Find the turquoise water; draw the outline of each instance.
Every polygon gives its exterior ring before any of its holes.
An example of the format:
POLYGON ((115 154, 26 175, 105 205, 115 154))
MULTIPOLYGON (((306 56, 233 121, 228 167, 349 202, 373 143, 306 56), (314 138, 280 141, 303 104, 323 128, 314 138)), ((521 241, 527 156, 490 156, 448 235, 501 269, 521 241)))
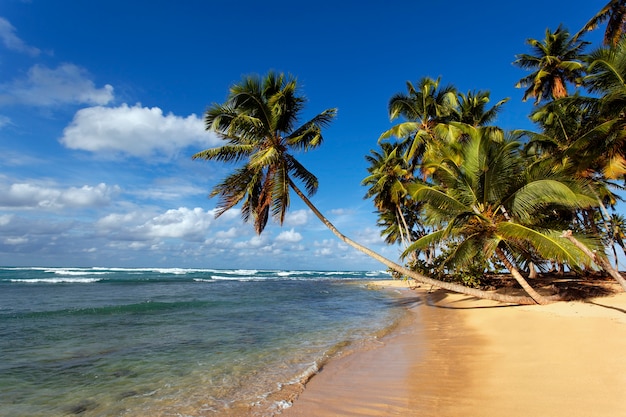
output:
POLYGON ((338 351, 370 339, 396 321, 404 311, 387 292, 366 289, 365 280, 390 278, 383 272, 353 272, 82 268, 0 268, 0 416, 160 416, 273 415, 289 405, 288 398, 312 372, 338 351))

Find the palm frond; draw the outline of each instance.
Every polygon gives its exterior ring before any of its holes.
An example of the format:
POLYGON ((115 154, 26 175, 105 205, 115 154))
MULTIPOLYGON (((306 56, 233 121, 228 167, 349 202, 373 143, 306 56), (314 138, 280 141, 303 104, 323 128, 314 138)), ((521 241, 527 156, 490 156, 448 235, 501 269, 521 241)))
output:
POLYGON ((380 141, 394 137, 401 139, 409 137, 421 128, 421 124, 417 122, 404 122, 394 126, 390 129, 386 131, 381 134, 378 140, 380 143, 380 141))
POLYGON ((407 186, 407 188, 412 197, 416 201, 421 201, 425 202, 430 206, 449 213, 458 213, 468 211, 468 207, 456 199, 447 194, 446 192, 427 185, 413 183, 407 186))
POLYGON ((553 259, 568 264, 572 266, 589 265, 589 259, 584 253, 565 238, 560 237, 562 232, 549 230, 542 231, 511 222, 503 222, 497 225, 497 232, 508 240, 518 240, 529 244, 545 259, 553 259))
POLYGON ((295 178, 302 182, 309 197, 315 194, 318 188, 319 183, 317 177, 307 170, 301 163, 291 156, 292 155, 287 154, 285 156, 289 173, 295 178))
POLYGON ((193 155, 192 159, 216 160, 223 162, 237 162, 249 156, 254 151, 255 147, 252 145, 226 145, 219 147, 206 149, 193 155))
POLYGON ((415 251, 420 251, 427 248, 442 242, 444 240, 446 233, 444 230, 439 230, 428 234, 415 241, 404 250, 401 255, 402 258, 405 258, 415 251))
POLYGON ((529 183, 520 188, 517 192, 513 193, 505 203, 512 216, 523 221, 528 221, 541 207, 545 207, 551 204, 555 204, 561 207, 574 209, 590 207, 597 205, 596 199, 590 196, 580 193, 575 192, 572 188, 563 182, 552 179, 540 179, 529 183))
POLYGON ((328 109, 313 118, 291 133, 286 139, 287 144, 295 149, 298 149, 306 151, 313 149, 321 145, 323 141, 323 137, 321 133, 322 128, 328 126, 335 117, 337 113, 337 109, 328 109))

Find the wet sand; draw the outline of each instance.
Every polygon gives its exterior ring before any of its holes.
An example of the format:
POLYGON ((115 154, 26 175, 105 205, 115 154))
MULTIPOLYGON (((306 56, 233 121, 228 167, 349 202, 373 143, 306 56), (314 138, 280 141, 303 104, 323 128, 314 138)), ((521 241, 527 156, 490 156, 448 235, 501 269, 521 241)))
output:
MULTIPOLYGON (((442 291, 429 292, 422 288, 413 291, 422 300, 412 307, 406 318, 393 333, 381 339, 378 345, 331 362, 309 381, 304 391, 282 415, 288 417, 307 416, 478 416, 483 417, 576 416, 626 416, 626 402, 623 397, 626 387, 626 293, 579 302, 562 302, 544 306, 509 306, 442 291)), ((398 282, 392 284, 406 287, 406 283, 398 282)))

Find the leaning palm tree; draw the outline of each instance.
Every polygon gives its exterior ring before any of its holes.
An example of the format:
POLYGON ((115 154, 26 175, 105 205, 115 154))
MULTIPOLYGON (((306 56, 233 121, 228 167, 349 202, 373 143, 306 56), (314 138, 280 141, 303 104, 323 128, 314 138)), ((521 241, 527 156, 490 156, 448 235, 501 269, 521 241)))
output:
MULTIPOLYGON (((495 255, 505 266, 524 290, 538 303, 544 304, 550 301, 531 287, 522 275, 516 265, 519 261, 536 262, 538 253, 545 259, 555 259, 567 263, 573 268, 590 261, 581 251, 565 239, 560 237, 561 230, 550 230, 543 227, 545 216, 557 208, 573 209, 590 207, 595 204, 595 199, 587 194, 584 182, 561 176, 546 169, 526 170, 526 162, 519 154, 520 143, 509 138, 495 142, 489 129, 457 124, 469 138, 462 150, 462 163, 446 157, 428 162, 433 168, 434 184, 417 183, 410 187, 413 199, 426 203, 426 212, 430 223, 442 225, 440 229, 416 241, 405 251, 405 255, 436 243, 454 248, 445 263, 447 267, 463 267, 471 264, 473 260, 481 256, 488 259, 495 255)), ((584 242, 596 248, 595 242, 591 239, 584 242)))
POLYGON ((585 32, 596 29, 601 23, 608 20, 603 41, 605 45, 616 45, 626 32, 626 0, 610 0, 596 15, 591 18, 575 36, 576 39, 585 32))
POLYGON ((296 129, 297 116, 304 103, 304 99, 297 95, 296 80, 281 74, 269 73, 265 78, 249 77, 231 88, 229 98, 224 105, 215 104, 207 110, 205 120, 207 129, 215 132, 228 144, 196 153, 192 158, 230 162, 236 162, 247 159, 243 165, 214 188, 210 196, 220 196, 218 216, 235 206, 243 200, 242 215, 245 221, 253 218, 256 231, 260 234, 266 226, 270 213, 282 225, 289 203, 289 188, 298 189, 292 179, 301 180, 309 196, 314 194, 318 186, 317 178, 300 164, 292 155, 291 150, 309 150, 320 146, 323 140, 321 130, 335 117, 336 109, 328 109, 296 129))
POLYGON ((302 166, 293 156, 292 151, 306 151, 318 147, 323 141, 321 129, 331 121, 336 113, 336 109, 327 109, 299 127, 295 127, 298 114, 304 103, 304 98, 297 94, 296 80, 281 74, 269 73, 263 78, 256 76, 245 77, 242 82, 231 87, 225 104, 213 104, 207 111, 205 117, 207 129, 217 134, 226 144, 196 153, 192 158, 237 163, 242 165, 213 188, 210 196, 219 196, 218 216, 242 202, 242 215, 245 221, 253 219, 257 233, 261 233, 266 226, 270 212, 281 224, 289 204, 289 189, 293 190, 323 223, 342 241, 385 265, 396 272, 426 284, 469 295, 510 303, 533 304, 534 300, 529 297, 508 295, 484 291, 453 283, 439 281, 417 273, 390 260, 343 235, 313 204, 308 197, 316 191, 318 184, 316 177, 302 166), (303 182, 307 195, 297 186, 296 181, 303 182))
POLYGON ((516 85, 517 88, 526 88, 523 98, 524 102, 530 97, 534 97, 536 105, 542 100, 558 99, 568 95, 566 83, 571 83, 577 86, 581 84, 584 68, 581 56, 585 47, 589 43, 570 37, 568 30, 560 26, 554 33, 547 29, 544 40, 528 39, 527 43, 531 46, 532 54, 519 54, 513 64, 533 72, 519 81, 516 85))

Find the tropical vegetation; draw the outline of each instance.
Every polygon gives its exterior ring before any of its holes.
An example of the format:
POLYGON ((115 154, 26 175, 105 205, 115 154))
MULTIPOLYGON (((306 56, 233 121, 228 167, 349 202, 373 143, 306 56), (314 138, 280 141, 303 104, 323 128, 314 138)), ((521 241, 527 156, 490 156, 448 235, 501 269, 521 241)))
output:
POLYGON ((557 291, 541 288, 538 272, 566 272, 581 279, 600 272, 614 277, 626 291, 626 281, 606 255, 609 251, 617 261, 618 250, 626 254, 624 217, 614 212, 626 183, 626 44, 623 29, 626 17, 624 1, 611 1, 574 36, 563 26, 545 32, 544 40, 529 39, 530 52, 518 55, 513 64, 531 72, 516 84, 525 89, 523 99, 535 99, 530 117, 536 129, 506 131, 494 124, 508 99, 490 105, 489 91, 460 92, 452 85, 442 85, 440 78, 423 77, 389 99, 388 110, 393 126, 379 135, 377 147, 365 157, 369 165, 363 183, 367 190, 364 197, 372 200, 383 239, 390 245, 402 245, 401 261, 389 260, 342 234, 310 201, 318 187, 318 179, 297 160, 294 154, 319 148, 323 141, 322 131, 334 119, 337 109, 327 109, 302 124, 297 123, 305 102, 294 77, 272 72, 262 76, 247 76, 231 87, 224 104, 213 103, 205 114, 206 128, 219 136, 225 144, 196 153, 192 158, 234 163, 236 170, 215 186, 210 195, 219 197, 217 216, 240 204, 243 220, 252 222, 259 235, 271 217, 282 225, 290 202, 290 191, 294 192, 339 239, 386 265, 395 275, 460 293, 512 303, 543 304, 563 297, 557 291), (487 290, 489 278, 501 273, 509 274, 524 293, 516 294, 487 290), (607 19, 609 24, 604 44, 587 53, 591 44, 581 39, 585 33, 607 19))

